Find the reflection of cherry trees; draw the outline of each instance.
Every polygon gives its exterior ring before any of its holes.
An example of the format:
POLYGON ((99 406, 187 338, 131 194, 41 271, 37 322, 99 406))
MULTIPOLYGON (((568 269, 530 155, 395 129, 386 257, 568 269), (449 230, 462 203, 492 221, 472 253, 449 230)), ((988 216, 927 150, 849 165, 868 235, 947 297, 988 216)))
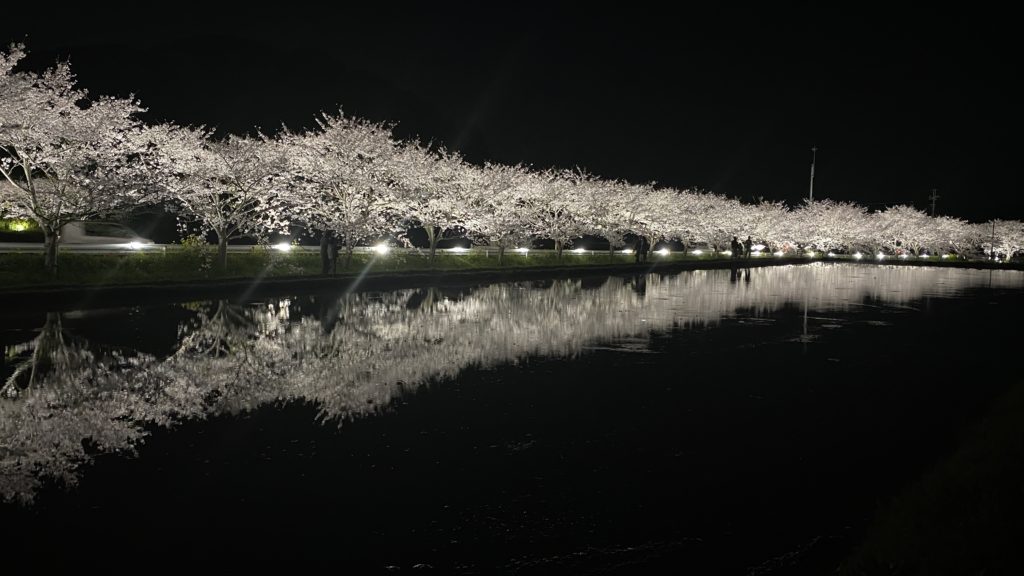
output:
POLYGON ((531 355, 575 357, 597 342, 647 336, 651 332, 715 324, 735 313, 766 315, 794 302, 808 302, 818 311, 855 310, 864 303, 902 305, 925 296, 949 296, 973 285, 1015 288, 1024 287, 1024 273, 1004 271, 996 274, 962 269, 881 267, 872 275, 857 274, 852 266, 820 265, 758 269, 751 284, 729 284, 727 271, 700 271, 645 277, 645 290, 636 292, 629 281, 613 276, 597 288, 584 288, 579 280, 559 280, 541 288, 530 283, 495 284, 453 294, 431 289, 349 294, 326 301, 318 314, 299 313, 296 301, 282 300, 246 306, 215 302, 189 306, 195 314, 179 326, 179 343, 165 358, 97 347, 64 329, 59 315, 51 314, 35 339, 23 346, 0 397, 0 488, 5 498, 31 499, 43 477, 71 483, 95 452, 132 451, 144 438, 146 424, 170 426, 179 421, 250 410, 268 404, 296 401, 317 404, 321 420, 339 423, 391 407, 396 399, 428 383, 456 376, 466 366, 490 367, 513 364, 531 355))
POLYGON ((142 436, 142 430, 135 422, 148 419, 149 400, 143 378, 137 380, 132 375, 146 360, 114 350, 92 350, 86 341, 64 332, 59 314, 50 313, 36 338, 23 346, 27 354, 4 382, 0 403, 0 494, 5 499, 30 499, 44 476, 70 484, 76 482, 78 466, 89 460, 90 451, 129 451, 142 436))

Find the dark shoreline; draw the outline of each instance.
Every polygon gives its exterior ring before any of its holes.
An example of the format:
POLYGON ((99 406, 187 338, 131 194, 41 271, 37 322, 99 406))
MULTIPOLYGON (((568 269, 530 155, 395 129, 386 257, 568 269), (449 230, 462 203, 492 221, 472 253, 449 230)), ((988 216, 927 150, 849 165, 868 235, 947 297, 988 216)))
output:
POLYGON ((957 268, 1003 270, 1024 270, 1024 263, 1018 262, 999 264, 985 261, 943 262, 852 260, 821 260, 809 261, 805 258, 766 258, 753 260, 730 260, 653 262, 645 264, 589 265, 518 267, 466 270, 439 270, 371 272, 365 274, 349 273, 330 276, 282 276, 259 279, 249 278, 215 279, 200 281, 78 286, 21 286, 8 289, 0 288, 0 293, 6 305, 35 310, 45 309, 50 311, 204 299, 223 299, 242 300, 267 296, 303 293, 385 290, 429 286, 459 286, 512 281, 655 273, 810 264, 815 262, 866 265, 948 267, 957 268))

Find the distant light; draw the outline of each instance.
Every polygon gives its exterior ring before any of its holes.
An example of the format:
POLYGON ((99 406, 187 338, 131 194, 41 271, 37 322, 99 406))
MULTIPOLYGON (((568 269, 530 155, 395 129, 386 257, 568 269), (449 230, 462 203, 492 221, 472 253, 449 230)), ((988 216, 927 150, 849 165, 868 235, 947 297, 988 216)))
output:
POLYGON ((730 256, 732 255, 732 251, 730 250, 727 250, 719 252, 724 255, 730 256))
POLYGON ((390 248, 386 243, 381 243, 376 245, 372 248, 375 252, 382 255, 388 253, 390 248))
POLYGON ((469 249, 465 247, 457 246, 459 247, 453 247, 448 250, 455 253, 464 253, 469 251, 469 249))
POLYGON ((835 257, 836 255, 835 253, 830 251, 830 252, 827 253, 827 256, 830 258, 835 257))
POLYGON ((670 254, 670 250, 666 248, 662 248, 658 250, 657 249, 656 253, 662 256, 666 256, 670 254))
POLYGON ((29 229, 29 222, 22 220, 15 220, 10 225, 10 230, 14 232, 21 232, 25 231, 29 229))
POLYGON ((899 258, 903 259, 907 259, 909 257, 908 254, 904 253, 899 256, 899 258))
POLYGON ((756 244, 751 246, 751 249, 756 252, 760 252, 766 248, 766 246, 762 244, 756 244))
POLYGON ((924 253, 917 256, 920 258, 927 258, 930 256, 926 253, 924 253))
POLYGON ((278 251, 285 252, 290 252, 292 249, 292 245, 286 242, 282 242, 272 246, 272 248, 278 251))
POLYGON ((698 249, 696 250, 691 251, 691 254, 694 255, 699 256, 703 254, 703 251, 698 249))
POLYGON ((128 245, 130 249, 134 250, 138 250, 142 248, 143 244, 139 242, 135 241, 131 241, 128 245))
POLYGON ((514 249, 514 251, 525 254, 529 252, 529 248, 522 247, 518 247, 514 249))
POLYGON ((576 248, 572 249, 572 252, 579 254, 586 252, 586 249, 581 247, 576 248))
POLYGON ((762 254, 761 250, 753 250, 751 254, 755 257, 759 257, 763 255, 762 254))
POLYGON ((879 260, 884 260, 886 255, 881 252, 879 252, 876 254, 876 258, 879 260))
POLYGON ((853 257, 858 260, 863 258, 863 255, 858 251, 853 254, 853 257))
POLYGON ((781 251, 776 251, 773 256, 780 257, 784 256, 784 252, 780 250, 781 251))
POLYGON ((948 254, 942 254, 941 257, 942 258, 944 259, 949 258, 950 255, 948 254))
POLYGON ((631 249, 626 248, 626 249, 621 250, 620 253, 625 254, 629 254, 633 253, 633 250, 631 249))
POLYGON ((807 253, 806 251, 806 256, 812 258, 816 257, 818 255, 813 251, 808 251, 807 253))

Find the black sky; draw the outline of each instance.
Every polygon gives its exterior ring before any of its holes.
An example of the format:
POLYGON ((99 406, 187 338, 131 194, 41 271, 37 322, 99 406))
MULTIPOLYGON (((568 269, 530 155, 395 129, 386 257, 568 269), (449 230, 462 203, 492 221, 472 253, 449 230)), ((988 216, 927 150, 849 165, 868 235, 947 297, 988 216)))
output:
POLYGON ((602 176, 708 190, 747 200, 760 196, 795 203, 807 195, 811 144, 819 147, 814 197, 856 201, 874 208, 903 202, 927 209, 930 189, 939 189, 938 212, 979 221, 997 217, 1024 219, 1019 163, 1021 115, 1016 33, 1010 13, 970 8, 897 12, 891 8, 809 3, 753 12, 736 5, 711 9, 582 6, 574 9, 530 4, 359 8, 305 8, 292 4, 265 12, 255 9, 218 13, 210 6, 106 9, 7 14, 0 22, 0 42, 26 42, 31 54, 26 66, 38 70, 69 58, 82 86, 94 93, 135 94, 149 109, 149 119, 218 126, 222 131, 243 132, 309 125, 317 111, 338 109, 370 119, 396 121, 399 136, 432 140, 463 152, 470 160, 566 167, 580 166, 602 176))

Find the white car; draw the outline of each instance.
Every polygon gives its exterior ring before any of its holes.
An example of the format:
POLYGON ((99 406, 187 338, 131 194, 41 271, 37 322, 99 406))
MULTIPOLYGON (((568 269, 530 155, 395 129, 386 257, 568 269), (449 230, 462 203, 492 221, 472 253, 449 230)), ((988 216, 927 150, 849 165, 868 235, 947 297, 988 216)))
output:
POLYGON ((140 236, 134 231, 120 223, 104 221, 77 221, 66 224, 61 230, 61 244, 115 246, 133 249, 139 249, 153 244, 152 240, 140 236))

